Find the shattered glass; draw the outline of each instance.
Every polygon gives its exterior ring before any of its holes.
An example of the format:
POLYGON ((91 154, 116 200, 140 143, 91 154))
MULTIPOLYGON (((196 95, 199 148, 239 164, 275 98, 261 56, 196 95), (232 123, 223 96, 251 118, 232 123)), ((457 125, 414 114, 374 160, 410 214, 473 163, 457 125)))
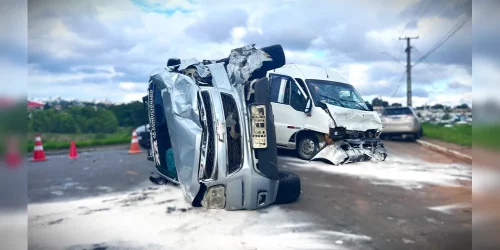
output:
POLYGON ((200 77, 204 78, 210 75, 210 72, 208 68, 200 62, 197 60, 193 58, 190 59, 182 60, 180 65, 178 69, 180 71, 184 70, 191 66, 197 67, 196 68, 196 70, 197 72, 200 77))

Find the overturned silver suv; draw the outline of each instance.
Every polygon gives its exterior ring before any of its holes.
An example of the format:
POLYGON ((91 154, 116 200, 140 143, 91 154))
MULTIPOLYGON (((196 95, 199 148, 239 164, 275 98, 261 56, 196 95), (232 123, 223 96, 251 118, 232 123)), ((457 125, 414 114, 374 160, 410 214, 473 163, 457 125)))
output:
MULTIPOLYGON (((167 64, 167 68, 155 71, 150 77, 148 95, 143 98, 148 113, 150 125, 151 151, 149 159, 153 161, 158 171, 159 177, 180 185, 187 201, 194 206, 231 210, 248 209, 257 209, 275 203, 286 203, 296 201, 300 195, 300 178, 292 173, 277 171, 277 151, 273 112, 269 99, 269 83, 265 72, 285 65, 285 59, 282 47, 278 45, 257 49, 252 44, 244 47, 232 50, 229 57, 219 60, 189 60, 170 59, 167 64)), ((152 177, 155 183, 159 184, 158 177, 152 177)))

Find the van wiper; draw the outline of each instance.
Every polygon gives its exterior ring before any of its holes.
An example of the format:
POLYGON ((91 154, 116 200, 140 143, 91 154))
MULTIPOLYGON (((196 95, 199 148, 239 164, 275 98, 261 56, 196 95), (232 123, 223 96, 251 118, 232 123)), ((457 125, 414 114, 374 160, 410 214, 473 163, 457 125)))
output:
POLYGON ((331 100, 338 103, 341 107, 346 107, 347 109, 347 106, 346 106, 338 99, 331 97, 330 97, 323 95, 319 94, 321 95, 317 95, 321 98, 322 98, 326 99, 331 100))
POLYGON ((346 99, 341 98, 340 100, 345 101, 351 102, 354 103, 359 107, 366 111, 370 111, 364 108, 366 107, 364 107, 357 102, 357 101, 346 99))

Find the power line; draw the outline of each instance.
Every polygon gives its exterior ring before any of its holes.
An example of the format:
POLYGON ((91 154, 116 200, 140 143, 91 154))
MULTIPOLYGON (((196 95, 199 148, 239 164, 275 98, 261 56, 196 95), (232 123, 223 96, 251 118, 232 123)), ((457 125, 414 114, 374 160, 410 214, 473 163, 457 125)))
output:
MULTIPOLYGON (((431 70, 429 70, 436 79, 438 79, 438 75, 434 72, 434 66, 433 68, 434 63, 431 62, 426 59, 424 59, 431 66, 431 70)), ((422 56, 422 54, 419 50, 418 48, 414 47, 413 46, 414 51, 420 56, 422 56)), ((436 91, 437 89, 435 85, 434 87, 434 81, 431 85, 433 89, 433 91, 436 91)))
POLYGON ((418 64, 424 60, 435 51, 450 38, 459 30, 471 19, 472 15, 466 15, 466 18, 460 22, 449 31, 438 43, 423 56, 416 61, 413 65, 414 66, 418 64))
POLYGON ((391 96, 391 98, 394 97, 399 89, 399 88, 401 85, 404 78, 406 74, 406 73, 405 71, 400 79, 398 84, 395 90, 391 96))
POLYGON ((432 4, 435 2, 433 1, 429 1, 429 3, 425 9, 424 10, 419 16, 416 20, 417 21, 421 18, 422 18, 425 13, 427 13, 427 12, 432 4))
MULTIPOLYGON (((397 50, 396 52, 398 56, 398 61, 401 61, 401 56, 404 54, 402 49, 403 47, 403 46, 400 42, 397 46, 397 50)), ((398 37, 402 37, 403 33, 405 33, 407 29, 408 29, 410 24, 413 20, 414 19, 410 19, 406 24, 400 31, 400 33, 398 37)), ((409 7, 410 7, 410 2, 403 8, 406 9, 409 7)), ((422 4, 422 2, 420 2, 420 4, 417 10, 418 10, 421 8, 422 4)), ((414 13, 416 14, 419 12, 417 11, 414 13)))

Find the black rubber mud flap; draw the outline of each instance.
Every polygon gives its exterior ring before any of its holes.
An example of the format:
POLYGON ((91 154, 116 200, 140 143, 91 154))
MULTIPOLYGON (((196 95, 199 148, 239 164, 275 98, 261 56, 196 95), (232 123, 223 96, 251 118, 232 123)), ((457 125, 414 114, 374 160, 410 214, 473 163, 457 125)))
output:
POLYGON ((301 184, 299 176, 293 173, 289 172, 285 172, 279 171, 279 185, 276 199, 274 204, 285 204, 290 203, 296 201, 299 197, 301 193, 301 184))

